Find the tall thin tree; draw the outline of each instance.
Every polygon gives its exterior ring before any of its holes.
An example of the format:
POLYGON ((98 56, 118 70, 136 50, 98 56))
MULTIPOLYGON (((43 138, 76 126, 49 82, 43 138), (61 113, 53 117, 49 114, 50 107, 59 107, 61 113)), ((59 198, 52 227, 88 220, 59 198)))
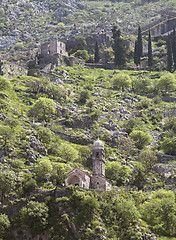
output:
POLYGON ((138 41, 136 39, 135 43, 134 54, 134 63, 138 66, 140 63, 140 57, 138 45, 138 41))
POLYGON ((113 27, 112 31, 113 35, 113 41, 112 46, 114 53, 114 64, 120 68, 124 66, 126 62, 126 46, 124 41, 122 37, 121 38, 121 33, 119 29, 118 31, 116 27, 113 27))
POLYGON ((153 64, 152 46, 151 37, 150 29, 149 31, 148 40, 148 65, 150 70, 150 72, 153 64))
POLYGON ((176 70, 176 35, 175 28, 172 33, 172 50, 173 58, 174 66, 174 70, 176 70))
POLYGON ((167 42, 167 70, 171 72, 172 70, 172 66, 173 62, 172 57, 172 50, 171 41, 171 37, 172 36, 168 35, 167 42))
POLYGON ((97 63, 100 61, 99 48, 98 43, 96 40, 95 47, 94 58, 94 62, 97 63))
POLYGON ((140 57, 142 57, 143 53, 143 49, 142 36, 141 29, 139 25, 138 30, 138 37, 137 42, 138 40, 138 45, 140 57))

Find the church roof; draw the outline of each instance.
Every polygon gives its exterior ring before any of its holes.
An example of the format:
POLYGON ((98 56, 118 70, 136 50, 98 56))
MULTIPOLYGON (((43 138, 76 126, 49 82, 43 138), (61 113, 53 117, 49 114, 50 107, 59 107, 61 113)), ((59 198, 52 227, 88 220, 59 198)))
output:
POLYGON ((81 170, 82 169, 75 167, 77 168, 75 168, 71 171, 68 173, 68 177, 72 174, 76 174, 74 173, 79 174, 79 172, 85 174, 90 177, 89 173, 87 171, 81 170))
POLYGON ((99 137, 93 144, 93 148, 96 149, 104 149, 104 145, 102 141, 99 140, 99 137))

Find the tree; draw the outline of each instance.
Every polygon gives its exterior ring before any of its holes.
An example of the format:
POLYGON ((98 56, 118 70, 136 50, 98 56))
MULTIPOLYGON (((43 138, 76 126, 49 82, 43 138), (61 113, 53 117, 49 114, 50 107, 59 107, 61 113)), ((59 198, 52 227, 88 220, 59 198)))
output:
POLYGON ((97 63, 98 63, 100 59, 99 52, 99 48, 97 40, 95 46, 94 58, 94 62, 97 63))
POLYGON ((40 233, 44 232, 44 231, 46 228, 48 221, 48 208, 45 203, 42 203, 31 201, 27 204, 27 207, 23 207, 20 211, 20 216, 22 223, 25 223, 30 229, 33 236, 34 236, 40 233))
POLYGON ((53 170, 51 174, 51 178, 53 183, 57 186, 58 185, 62 185, 65 181, 65 180, 68 175, 68 174, 72 169, 72 168, 69 164, 63 163, 55 163, 57 162, 53 163, 53 170))
POLYGON ((29 195, 37 190, 38 188, 37 184, 35 179, 31 178, 28 178, 24 179, 22 184, 24 195, 29 195))
POLYGON ((137 37, 138 46, 139 56, 142 57, 143 53, 143 48, 142 39, 142 35, 140 25, 138 28, 138 39, 137 37))
POLYGON ((170 35, 168 35, 167 42, 167 69, 170 73, 172 70, 172 66, 173 62, 172 55, 172 50, 171 39, 170 35))
POLYGON ((134 141, 136 145, 139 149, 141 149, 150 144, 152 139, 152 135, 151 137, 150 133, 141 131, 142 130, 133 130, 130 134, 130 136, 134 141))
POLYGON ((58 153, 59 151, 59 156, 64 159, 64 160, 68 162, 72 162, 76 160, 78 157, 78 150, 77 150, 68 143, 63 143, 59 146, 58 153))
POLYGON ((117 143, 117 147, 120 151, 123 156, 124 156, 127 162, 128 158, 132 155, 135 155, 137 153, 137 149, 134 142, 131 138, 127 137, 120 137, 119 139, 118 137, 117 143))
POLYGON ((174 28, 172 35, 172 50, 173 56, 174 66, 174 70, 176 70, 176 33, 174 28))
POLYGON ((8 194, 15 185, 14 176, 11 172, 5 171, 4 172, 0 172, 0 183, 1 197, 1 201, 2 203, 4 199, 6 194, 8 194))
POLYGON ((52 99, 40 97, 33 105, 33 109, 36 113, 37 114, 39 119, 46 121, 49 121, 51 117, 51 114, 54 114, 56 111, 56 104, 52 99))
POLYGON ((129 179, 131 175, 131 170, 129 166, 123 165, 121 167, 121 164, 117 162, 108 162, 106 165, 106 177, 112 181, 113 181, 113 185, 114 184, 117 186, 122 186, 127 184, 129 179))
POLYGON ((145 201, 140 207, 140 211, 142 219, 147 222, 147 223, 152 230, 156 233, 160 235, 174 236, 176 233, 176 210, 175 197, 174 192, 161 189, 156 192, 152 192, 154 193, 150 195, 149 201, 145 201))
POLYGON ((38 161, 36 165, 35 164, 35 169, 34 169, 36 174, 40 181, 42 181, 46 179, 46 175, 51 173, 53 169, 52 165, 48 157, 43 157, 39 159, 38 160, 38 161))
POLYGON ((22 78, 26 79, 25 83, 26 87, 28 87, 30 91, 34 92, 32 93, 37 93, 37 94, 42 90, 44 90, 49 83, 49 79, 43 77, 39 78, 27 76, 27 77, 24 78, 23 76, 21 79, 24 79, 22 78))
POLYGON ((141 189, 142 189, 146 181, 146 179, 147 175, 146 175, 144 167, 139 161, 134 167, 131 175, 130 183, 133 187, 133 185, 137 187, 139 191, 141 189))
POLYGON ((135 45, 134 54, 134 63, 138 66, 140 63, 140 56, 139 52, 138 41, 135 41, 135 45))
POLYGON ((117 27, 113 27, 112 31, 113 35, 113 41, 112 46, 114 53, 115 58, 114 60, 114 64, 120 68, 124 66, 126 62, 126 48, 125 43, 122 37, 121 38, 121 34, 120 30, 117 30, 117 27))
POLYGON ((38 136, 39 138, 45 146, 46 146, 52 142, 55 142, 56 140, 55 134, 48 128, 44 127, 39 127, 38 130, 38 136))
POLYGON ((153 64, 152 46, 151 41, 151 36, 150 31, 149 29, 148 42, 148 65, 150 70, 150 72, 153 64))
POLYGON ((88 61, 90 57, 87 50, 83 49, 85 50, 77 50, 74 54, 74 56, 84 60, 87 62, 88 61))

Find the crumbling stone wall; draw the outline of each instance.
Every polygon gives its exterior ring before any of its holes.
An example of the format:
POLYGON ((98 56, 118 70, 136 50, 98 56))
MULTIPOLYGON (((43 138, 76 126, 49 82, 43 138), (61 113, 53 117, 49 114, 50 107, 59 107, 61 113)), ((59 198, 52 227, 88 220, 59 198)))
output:
POLYGON ((24 68, 7 61, 4 60, 0 62, 0 74, 5 77, 11 80, 12 79, 13 79, 20 76, 27 76, 28 72, 28 71, 29 70, 24 68))

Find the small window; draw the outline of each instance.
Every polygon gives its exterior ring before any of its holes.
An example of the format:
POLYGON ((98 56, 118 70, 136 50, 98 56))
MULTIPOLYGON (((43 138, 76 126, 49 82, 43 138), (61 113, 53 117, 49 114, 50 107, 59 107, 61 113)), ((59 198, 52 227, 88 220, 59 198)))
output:
POLYGON ((96 157, 99 157, 99 152, 96 152, 96 157))
POLYGON ((99 182, 97 182, 97 185, 99 185, 99 182))

